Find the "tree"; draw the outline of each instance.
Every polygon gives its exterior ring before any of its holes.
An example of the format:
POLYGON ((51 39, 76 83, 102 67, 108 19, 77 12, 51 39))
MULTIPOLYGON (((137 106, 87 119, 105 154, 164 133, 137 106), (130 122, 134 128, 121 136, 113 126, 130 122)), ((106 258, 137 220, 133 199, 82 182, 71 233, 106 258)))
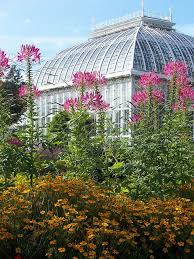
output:
POLYGON ((10 69, 5 81, 2 82, 2 86, 1 86, 3 98, 5 99, 5 103, 7 103, 8 107, 7 107, 10 111, 11 116, 10 120, 10 124, 12 124, 17 123, 21 116, 26 110, 26 105, 25 101, 21 98, 20 98, 18 94, 18 90, 21 85, 23 81, 22 80, 21 70, 16 67, 16 65, 13 65, 10 69))

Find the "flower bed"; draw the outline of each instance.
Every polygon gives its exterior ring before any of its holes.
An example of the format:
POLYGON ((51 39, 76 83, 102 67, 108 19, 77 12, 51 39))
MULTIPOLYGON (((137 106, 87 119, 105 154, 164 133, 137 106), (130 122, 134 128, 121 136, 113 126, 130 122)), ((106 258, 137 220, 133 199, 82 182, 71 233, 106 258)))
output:
POLYGON ((42 258, 46 257, 55 258, 162 258, 193 258, 194 227, 193 218, 194 213, 193 204, 189 199, 178 198, 164 201, 157 199, 151 200, 148 202, 134 201, 123 195, 114 196, 107 190, 100 188, 92 182, 87 182, 75 179, 65 180, 61 177, 52 178, 48 176, 44 178, 39 178, 33 188, 29 188, 27 185, 22 184, 2 190, 0 194, 0 242, 1 258, 13 258, 16 250, 21 254, 21 258, 42 258))

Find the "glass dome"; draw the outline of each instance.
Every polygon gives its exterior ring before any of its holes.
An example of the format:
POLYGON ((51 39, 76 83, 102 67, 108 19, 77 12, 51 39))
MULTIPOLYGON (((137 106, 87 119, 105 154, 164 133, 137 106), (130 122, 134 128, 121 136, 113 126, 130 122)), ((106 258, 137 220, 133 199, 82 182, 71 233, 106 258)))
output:
POLYGON ((125 21, 122 21, 112 25, 103 26, 94 30, 91 37, 88 41, 63 51, 58 54, 52 59, 46 62, 40 71, 36 74, 35 84, 40 87, 44 85, 66 83, 71 82, 72 74, 78 71, 98 71, 109 78, 129 75, 133 71, 142 72, 154 71, 158 73, 162 73, 165 64, 172 60, 178 60, 186 63, 189 71, 189 75, 191 75, 194 67, 194 38, 178 32, 173 29, 174 24, 170 21, 146 16, 144 17, 137 17, 133 19, 125 21))

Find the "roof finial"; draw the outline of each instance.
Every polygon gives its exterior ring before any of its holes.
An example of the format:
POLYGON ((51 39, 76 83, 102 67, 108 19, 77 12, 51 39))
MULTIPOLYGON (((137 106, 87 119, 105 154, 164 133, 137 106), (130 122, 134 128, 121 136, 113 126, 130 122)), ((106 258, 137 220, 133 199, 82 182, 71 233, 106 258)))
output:
POLYGON ((141 5, 142 3, 141 10, 141 14, 143 18, 144 14, 144 0, 142 0, 142 1, 141 5))
POLYGON ((169 8, 170 18, 169 16, 171 23, 172 21, 172 8, 171 7, 169 8))

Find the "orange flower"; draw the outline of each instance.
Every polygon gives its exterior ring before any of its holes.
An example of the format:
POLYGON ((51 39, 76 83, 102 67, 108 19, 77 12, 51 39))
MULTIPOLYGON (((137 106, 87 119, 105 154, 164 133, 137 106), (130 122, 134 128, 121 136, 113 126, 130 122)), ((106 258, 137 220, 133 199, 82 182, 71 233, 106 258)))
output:
POLYGON ((61 253, 63 253, 67 250, 64 248, 58 248, 58 251, 61 253))
POLYGON ((108 242, 104 242, 103 241, 102 246, 107 246, 108 244, 108 242))
POLYGON ((184 246, 184 242, 178 242, 178 246, 183 247, 184 246))
POLYGON ((89 245, 88 243, 88 248, 92 249, 92 250, 96 249, 96 245, 92 243, 90 243, 89 245))
POLYGON ((56 243, 56 240, 52 240, 48 243, 51 245, 56 245, 57 241, 56 243))
POLYGON ((193 244, 192 240, 188 239, 187 241, 186 239, 186 243, 190 245, 191 247, 193 244))
POLYGON ((184 251, 187 255, 188 254, 190 253, 190 249, 184 249, 184 251))

